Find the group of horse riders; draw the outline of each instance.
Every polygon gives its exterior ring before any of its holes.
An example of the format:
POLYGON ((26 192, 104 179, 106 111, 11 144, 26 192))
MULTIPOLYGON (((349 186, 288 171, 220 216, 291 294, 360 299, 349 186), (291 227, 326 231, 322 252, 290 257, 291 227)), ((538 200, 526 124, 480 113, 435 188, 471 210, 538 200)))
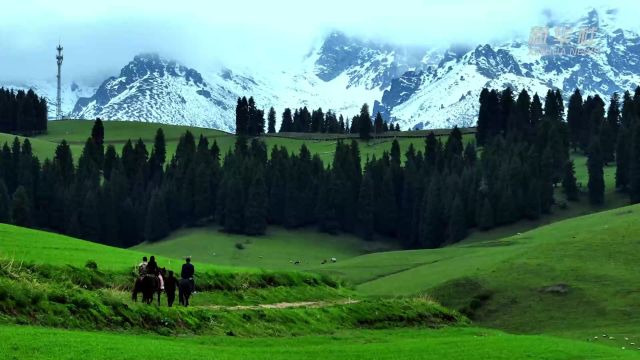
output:
POLYGON ((194 280, 195 270, 190 257, 187 257, 181 269, 180 280, 174 277, 173 271, 160 268, 157 263, 154 256, 150 256, 149 260, 145 255, 137 268, 139 276, 136 280, 132 298, 136 301, 138 292, 143 292, 143 302, 151 303, 153 299, 153 293, 158 293, 158 305, 160 302, 160 294, 164 291, 167 296, 168 306, 171 308, 175 300, 175 294, 177 288, 179 291, 179 300, 181 305, 188 306, 188 301, 190 294, 195 290, 195 284, 194 280), (147 278, 147 283, 153 284, 146 287, 153 287, 150 297, 148 295, 149 289, 145 295, 145 278, 147 278))

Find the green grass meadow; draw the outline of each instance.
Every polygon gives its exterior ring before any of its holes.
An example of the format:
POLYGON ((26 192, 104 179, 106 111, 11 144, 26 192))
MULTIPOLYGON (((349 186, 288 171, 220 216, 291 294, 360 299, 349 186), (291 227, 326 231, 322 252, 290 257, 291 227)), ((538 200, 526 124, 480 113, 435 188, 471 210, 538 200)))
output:
POLYGON ((145 335, 128 336, 124 334, 43 329, 30 327, 0 326, 0 353, 8 354, 10 360, 27 358, 47 360, 77 359, 77 354, 84 354, 83 359, 138 359, 148 357, 165 360, 182 358, 201 359, 452 359, 503 360, 524 359, 570 360, 577 359, 611 360, 618 359, 640 359, 640 351, 589 343, 538 335, 530 336, 512 335, 497 331, 475 328, 455 328, 415 330, 376 330, 342 331, 332 335, 285 338, 189 337, 161 337, 145 335))

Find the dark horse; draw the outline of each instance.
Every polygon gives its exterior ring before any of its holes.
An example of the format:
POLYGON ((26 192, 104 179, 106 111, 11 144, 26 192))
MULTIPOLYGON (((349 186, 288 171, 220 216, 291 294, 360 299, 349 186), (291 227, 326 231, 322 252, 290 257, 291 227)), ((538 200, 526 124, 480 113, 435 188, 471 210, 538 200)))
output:
POLYGON ((157 293, 157 297, 158 305, 160 305, 160 294, 161 296, 160 282, 156 276, 146 275, 141 278, 136 278, 132 295, 132 300, 137 303, 137 295, 140 291, 142 294, 142 302, 147 304, 151 304, 153 302, 154 294, 157 293))
POLYGON ((187 279, 181 279, 179 282, 178 286, 179 292, 179 300, 180 304, 184 306, 188 306, 189 304, 189 299, 193 291, 192 284, 191 280, 187 279))

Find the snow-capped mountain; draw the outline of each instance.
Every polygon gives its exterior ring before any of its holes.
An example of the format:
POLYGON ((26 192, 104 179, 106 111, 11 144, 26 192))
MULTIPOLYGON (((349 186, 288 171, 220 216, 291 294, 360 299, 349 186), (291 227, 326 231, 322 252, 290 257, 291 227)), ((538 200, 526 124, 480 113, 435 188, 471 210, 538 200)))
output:
MULTIPOLYGON (((154 54, 139 55, 121 69, 118 75, 108 78, 99 86, 95 87, 66 84, 63 93, 63 111, 73 117, 148 121, 208 127, 234 131, 236 99, 240 96, 253 96, 260 107, 274 107, 279 114, 285 107, 295 108, 304 106, 331 110, 348 118, 358 113, 363 102, 372 105, 372 114, 379 112, 389 121, 400 124, 401 128, 433 128, 474 125, 477 115, 479 93, 483 87, 501 89, 509 85, 517 92, 524 88, 543 97, 549 88, 560 88, 567 97, 576 87, 589 94, 599 94, 606 99, 615 91, 631 90, 640 84, 640 39, 638 32, 617 27, 615 10, 599 9, 587 11, 581 19, 549 22, 548 44, 554 46, 563 41, 578 41, 578 29, 597 28, 596 37, 590 47, 598 52, 579 55, 569 53, 544 55, 533 53, 526 39, 515 39, 507 43, 470 46, 452 46, 448 49, 426 48, 412 48, 361 40, 336 31, 328 35, 294 66, 283 69, 260 70, 227 66, 214 71, 201 71, 154 54), (567 40, 560 37, 552 29, 560 25, 574 29, 567 40)), ((50 100, 50 113, 54 113, 55 81, 18 84, 0 84, 6 87, 32 87, 50 100)))
POLYGON ((551 26, 548 43, 558 49, 557 45, 562 40, 578 43, 581 29, 597 29, 592 38, 594 42, 588 47, 597 51, 579 55, 568 53, 548 53, 540 54, 532 53, 528 43, 518 40, 498 46, 481 45, 459 56, 447 54, 434 71, 408 72, 392 83, 391 87, 383 94, 381 107, 394 122, 400 123, 402 128, 412 127, 431 128, 473 125, 477 117, 479 93, 483 87, 501 89, 509 85, 516 91, 525 90, 543 96, 549 88, 560 88, 567 97, 576 87, 589 95, 598 94, 606 99, 616 92, 632 90, 640 84, 640 38, 637 32, 621 29, 615 25, 616 10, 590 10, 585 17, 573 22, 565 21, 554 25, 576 30, 566 39, 556 37, 551 26))
POLYGON ((235 104, 238 96, 254 96, 258 104, 265 107, 273 106, 280 111, 286 107, 303 107, 331 109, 349 116, 357 113, 362 105, 381 98, 384 89, 388 88, 393 80, 408 70, 427 65, 438 59, 436 55, 427 53, 422 49, 408 49, 358 40, 335 31, 327 37, 322 44, 305 56, 298 67, 258 73, 247 69, 234 69, 224 68, 215 73, 202 73, 154 54, 139 55, 123 68, 118 76, 107 79, 91 97, 79 99, 72 112, 73 116, 83 118, 121 119, 195 125, 233 131, 235 124, 235 104))

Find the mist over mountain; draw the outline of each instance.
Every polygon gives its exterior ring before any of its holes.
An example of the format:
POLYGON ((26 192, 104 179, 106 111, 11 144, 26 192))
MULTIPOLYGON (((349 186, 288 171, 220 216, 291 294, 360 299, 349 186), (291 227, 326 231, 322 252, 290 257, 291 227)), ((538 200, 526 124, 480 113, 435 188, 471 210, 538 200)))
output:
MULTIPOLYGON (((469 45, 450 44, 446 47, 397 45, 363 39, 338 30, 330 33, 292 67, 290 60, 281 68, 267 70, 259 66, 254 68, 227 63, 212 71, 210 67, 198 69, 159 54, 147 53, 137 55, 117 73, 98 84, 75 79, 65 83, 63 94, 63 109, 68 117, 91 119, 97 117, 112 120, 130 120, 194 125, 233 131, 235 124, 235 104, 238 96, 254 96, 259 107, 268 109, 272 105, 280 115, 285 107, 295 108, 304 106, 334 111, 347 117, 355 116, 363 102, 371 105, 373 116, 379 111, 387 121, 400 124, 401 128, 435 128, 474 125, 477 117, 479 92, 484 87, 501 89, 509 85, 517 92, 523 89, 543 96, 549 88, 560 88, 566 96, 577 87, 589 94, 599 94, 606 99, 613 93, 632 89, 640 84, 640 38, 637 32, 619 25, 616 9, 590 9, 572 19, 550 18, 548 38, 549 45, 557 45, 559 40, 552 28, 560 25, 574 29, 569 40, 577 42, 579 29, 596 28, 597 32, 591 47, 599 51, 587 54, 533 54, 527 38, 515 37, 507 42, 469 45)), ((55 84, 51 79, 0 84, 6 87, 33 88, 52 102, 55 97, 55 84)))

